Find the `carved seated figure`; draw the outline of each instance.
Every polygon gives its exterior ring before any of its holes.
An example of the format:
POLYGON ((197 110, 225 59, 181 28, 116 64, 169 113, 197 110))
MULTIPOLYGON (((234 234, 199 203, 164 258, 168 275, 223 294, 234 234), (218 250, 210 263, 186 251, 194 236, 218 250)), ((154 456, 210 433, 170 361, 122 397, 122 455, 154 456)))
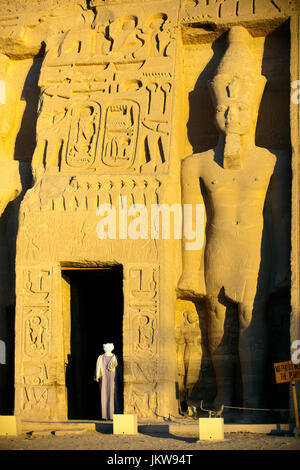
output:
POLYGON ((266 305, 270 289, 271 259, 266 234, 267 222, 272 229, 272 243, 276 251, 276 279, 277 288, 289 283, 289 171, 288 156, 285 152, 256 147, 255 142, 255 132, 259 107, 266 80, 257 70, 249 48, 251 37, 247 30, 239 25, 229 31, 229 46, 220 64, 216 75, 210 84, 216 108, 216 122, 219 132, 219 141, 214 149, 185 158, 182 163, 182 204, 195 204, 204 203, 206 211, 206 236, 204 250, 191 251, 185 250, 185 239, 183 239, 183 271, 178 286, 180 292, 188 297, 195 296, 206 297, 209 314, 208 334, 210 351, 216 377, 217 391, 214 404, 215 408, 232 403, 234 368, 232 355, 224 338, 224 324, 228 302, 234 303, 238 307, 239 329, 239 354, 242 374, 244 407, 259 407, 263 406, 265 368, 267 351, 266 305))

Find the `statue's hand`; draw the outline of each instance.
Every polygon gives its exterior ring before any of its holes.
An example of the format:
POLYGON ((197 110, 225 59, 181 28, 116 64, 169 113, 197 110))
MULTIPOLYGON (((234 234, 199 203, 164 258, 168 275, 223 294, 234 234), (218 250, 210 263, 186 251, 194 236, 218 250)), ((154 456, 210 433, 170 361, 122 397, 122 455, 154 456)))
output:
POLYGON ((200 297, 204 297, 206 294, 206 290, 204 276, 200 271, 195 271, 191 273, 183 272, 179 280, 177 288, 180 293, 186 295, 200 297))

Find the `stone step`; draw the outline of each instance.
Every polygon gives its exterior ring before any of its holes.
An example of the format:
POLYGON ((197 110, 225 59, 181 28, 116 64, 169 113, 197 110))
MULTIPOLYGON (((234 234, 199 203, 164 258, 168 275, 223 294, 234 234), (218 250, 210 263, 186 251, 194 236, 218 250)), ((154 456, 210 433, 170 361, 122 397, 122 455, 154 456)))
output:
POLYGON ((61 429, 53 431, 53 433, 55 436, 59 436, 74 435, 83 434, 88 432, 88 429, 84 428, 79 428, 75 429, 73 428, 71 429, 61 429))
POLYGON ((47 437, 51 436, 51 430, 38 430, 34 431, 28 432, 26 433, 28 436, 37 437, 47 437))
POLYGON ((59 436, 74 435, 83 434, 89 431, 85 428, 66 428, 64 429, 52 429, 54 430, 48 429, 40 430, 36 430, 29 432, 25 433, 33 437, 40 437, 59 436))
MULTIPOLYGON (((241 432, 269 434, 267 433, 274 433, 291 432, 290 424, 224 424, 224 432, 227 433, 241 432)), ((199 433, 199 425, 197 419, 194 424, 174 423, 169 424, 169 432, 172 434, 186 435, 190 435, 197 436, 199 433)))
POLYGON ((74 431, 78 430, 91 431, 96 431, 96 423, 89 421, 54 421, 50 422, 43 421, 37 422, 22 420, 22 433, 36 433, 40 432, 49 433, 62 430, 65 431, 74 431))
MULTIPOLYGON (((106 434, 113 434, 113 426, 112 422, 75 420, 54 422, 37 422, 22 420, 22 433, 34 435, 50 435, 51 433, 56 435, 71 434, 77 433, 78 434, 90 431, 95 431, 106 434)), ((177 422, 163 423, 146 423, 138 422, 138 431, 143 434, 152 433, 169 433, 174 435, 199 436, 199 420, 195 420, 191 423, 177 422)), ((290 424, 275 424, 224 424, 224 433, 230 433, 239 432, 271 434, 291 432, 291 428, 290 424)))

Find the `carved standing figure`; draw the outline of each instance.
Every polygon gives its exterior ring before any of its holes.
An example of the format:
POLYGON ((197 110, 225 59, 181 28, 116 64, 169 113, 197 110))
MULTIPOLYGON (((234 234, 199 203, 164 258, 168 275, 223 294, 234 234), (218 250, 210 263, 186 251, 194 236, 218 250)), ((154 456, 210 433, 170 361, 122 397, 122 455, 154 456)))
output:
POLYGON ((209 311, 209 321, 208 330, 210 351, 216 377, 217 389, 214 405, 217 409, 222 404, 230 404, 232 399, 234 370, 234 361, 224 337, 224 326, 227 306, 229 301, 237 305, 239 322, 239 349, 243 386, 243 401, 245 407, 259 407, 263 405, 264 380, 267 350, 266 304, 270 290, 270 258, 267 228, 272 226, 272 245, 276 250, 276 266, 272 266, 272 271, 276 271, 275 288, 287 285, 289 281, 289 171, 288 156, 285 152, 257 147, 255 143, 255 132, 259 107, 267 79, 257 71, 250 49, 251 36, 244 27, 236 26, 231 28, 228 35, 229 45, 214 78, 210 84, 216 108, 216 122, 219 132, 219 141, 214 149, 185 158, 182 163, 182 204, 204 203, 206 211, 206 236, 204 250, 187 251, 183 239, 183 271, 177 288, 188 296, 206 297, 209 311))
POLYGON ((182 313, 182 322, 177 333, 177 351, 178 373, 180 399, 181 405, 188 407, 188 412, 189 416, 196 415, 196 404, 193 396, 193 390, 195 386, 199 381, 202 357, 201 334, 199 323, 199 316, 195 310, 188 310, 182 313))

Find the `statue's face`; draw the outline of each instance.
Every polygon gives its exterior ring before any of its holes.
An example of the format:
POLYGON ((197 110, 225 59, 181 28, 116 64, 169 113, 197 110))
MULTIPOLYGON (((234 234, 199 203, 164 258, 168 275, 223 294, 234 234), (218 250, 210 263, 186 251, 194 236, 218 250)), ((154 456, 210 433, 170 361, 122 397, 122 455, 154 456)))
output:
POLYGON ((226 134, 232 133, 236 134, 241 135, 247 134, 250 130, 252 126, 253 122, 253 110, 251 105, 239 99, 233 100, 229 99, 218 104, 216 110, 216 123, 220 131, 226 134))
POLYGON ((136 24, 134 18, 131 18, 129 19, 123 23, 122 27, 123 31, 127 31, 130 32, 134 30, 136 26, 136 24))
POLYGON ((265 77, 256 75, 246 75, 241 73, 239 76, 221 73, 215 76, 210 84, 214 102, 216 107, 216 124, 219 130, 226 135, 230 134, 245 135, 251 131, 255 130, 258 112, 258 107, 266 81, 265 77))

